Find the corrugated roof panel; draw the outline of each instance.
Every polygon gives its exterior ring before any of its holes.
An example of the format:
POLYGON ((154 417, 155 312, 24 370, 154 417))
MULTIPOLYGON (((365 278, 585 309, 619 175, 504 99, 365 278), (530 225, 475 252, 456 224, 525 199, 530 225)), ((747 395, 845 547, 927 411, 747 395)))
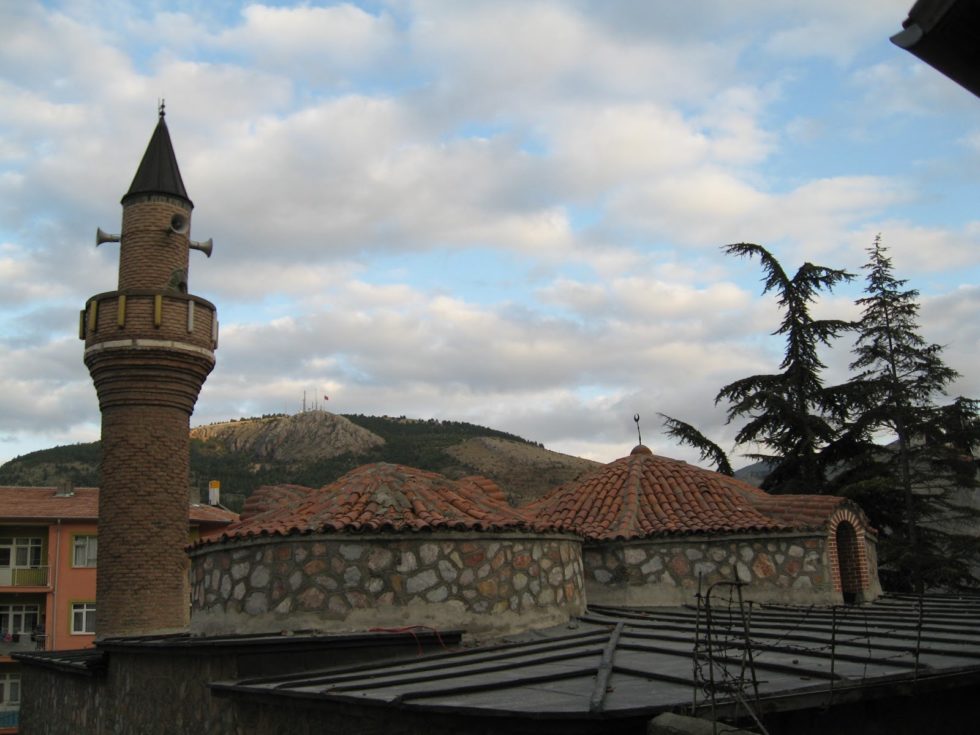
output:
MULTIPOLYGON (((695 676, 695 651, 705 652, 706 616, 686 607, 642 610, 595 608, 574 625, 529 634, 513 643, 433 656, 406 663, 358 667, 263 680, 214 683, 216 689, 246 695, 258 693, 398 707, 418 711, 469 713, 474 715, 564 719, 585 719, 645 716, 691 704, 696 689, 705 683, 695 676), (611 661, 606 689, 595 691, 602 668, 604 651, 611 661)), ((808 608, 753 606, 749 619, 748 638, 762 707, 823 705, 847 689, 849 697, 871 688, 906 687, 913 681, 938 686, 956 686, 957 677, 980 676, 980 598, 934 597, 921 602, 912 597, 890 596, 862 607, 808 608)), ((720 614, 712 619, 718 681, 742 666, 745 639, 740 618, 720 614)), ((731 693, 718 692, 718 703, 732 702, 731 693)))

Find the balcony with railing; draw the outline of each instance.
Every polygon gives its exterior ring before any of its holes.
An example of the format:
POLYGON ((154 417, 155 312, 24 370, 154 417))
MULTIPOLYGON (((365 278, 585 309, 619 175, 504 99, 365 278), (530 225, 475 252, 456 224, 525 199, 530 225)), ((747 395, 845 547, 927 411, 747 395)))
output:
POLYGON ((11 653, 41 650, 45 650, 45 644, 46 636, 42 634, 38 635, 27 633, 14 633, 0 630, 0 657, 10 656, 11 653))
POLYGON ((9 730, 14 732, 19 725, 19 706, 0 705, 0 731, 5 732, 9 730))
POLYGON ((0 567, 0 587, 47 587, 49 583, 49 567, 45 565, 23 567, 0 567))

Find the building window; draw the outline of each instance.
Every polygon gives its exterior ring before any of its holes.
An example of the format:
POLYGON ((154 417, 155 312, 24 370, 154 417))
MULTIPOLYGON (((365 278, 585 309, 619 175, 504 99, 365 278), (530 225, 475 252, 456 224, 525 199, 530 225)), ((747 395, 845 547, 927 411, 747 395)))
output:
POLYGON ((0 708, 15 708, 19 706, 20 702, 20 697, 21 675, 18 673, 0 673, 0 708))
POLYGON ((95 632, 95 611, 96 607, 95 603, 74 603, 72 606, 72 613, 71 634, 90 634, 95 632))
POLYGON ((73 561, 72 563, 74 567, 95 567, 97 563, 97 537, 92 535, 74 537, 73 548, 73 561))
POLYGON ((40 616, 40 604, 0 604, 0 635, 5 639, 9 636, 34 633, 38 627, 40 616))
POLYGON ((0 567, 26 568, 37 567, 41 565, 43 539, 39 538, 25 537, 0 539, 0 567))

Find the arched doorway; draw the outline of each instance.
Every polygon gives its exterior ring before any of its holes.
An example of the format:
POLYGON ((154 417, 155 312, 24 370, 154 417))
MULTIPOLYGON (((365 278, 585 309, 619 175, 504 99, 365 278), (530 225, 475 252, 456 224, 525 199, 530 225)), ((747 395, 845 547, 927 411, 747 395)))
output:
POLYGON ((861 559, 857 536, 854 526, 846 521, 841 521, 837 527, 835 535, 842 597, 845 604, 856 604, 859 600, 860 594, 863 590, 861 582, 861 559))

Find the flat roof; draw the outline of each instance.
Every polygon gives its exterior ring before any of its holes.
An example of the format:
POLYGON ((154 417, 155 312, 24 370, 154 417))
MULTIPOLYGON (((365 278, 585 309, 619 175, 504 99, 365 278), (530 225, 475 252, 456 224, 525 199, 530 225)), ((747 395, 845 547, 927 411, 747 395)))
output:
POLYGON ((342 649, 383 649, 398 645, 415 647, 420 656, 427 647, 443 647, 458 646, 462 637, 462 630, 437 630, 423 627, 407 626, 402 628, 346 633, 338 633, 308 630, 214 636, 204 636, 181 633, 107 638, 96 641, 96 648, 62 651, 29 651, 12 653, 15 660, 32 665, 76 674, 101 675, 108 669, 112 653, 138 653, 172 656, 191 656, 287 654, 292 655, 307 652, 336 651, 342 649))
POLYGON ((706 610, 689 607, 634 609, 595 607, 569 625, 526 634, 495 645, 386 664, 370 664, 212 683, 213 691, 274 701, 290 698, 327 706, 334 703, 491 717, 570 720, 644 717, 697 704, 707 706, 713 690, 716 707, 734 709, 740 698, 753 702, 757 713, 813 707, 904 692, 956 687, 980 680, 980 597, 889 595, 863 606, 797 607, 746 605, 744 610, 712 604, 710 624, 706 610))

